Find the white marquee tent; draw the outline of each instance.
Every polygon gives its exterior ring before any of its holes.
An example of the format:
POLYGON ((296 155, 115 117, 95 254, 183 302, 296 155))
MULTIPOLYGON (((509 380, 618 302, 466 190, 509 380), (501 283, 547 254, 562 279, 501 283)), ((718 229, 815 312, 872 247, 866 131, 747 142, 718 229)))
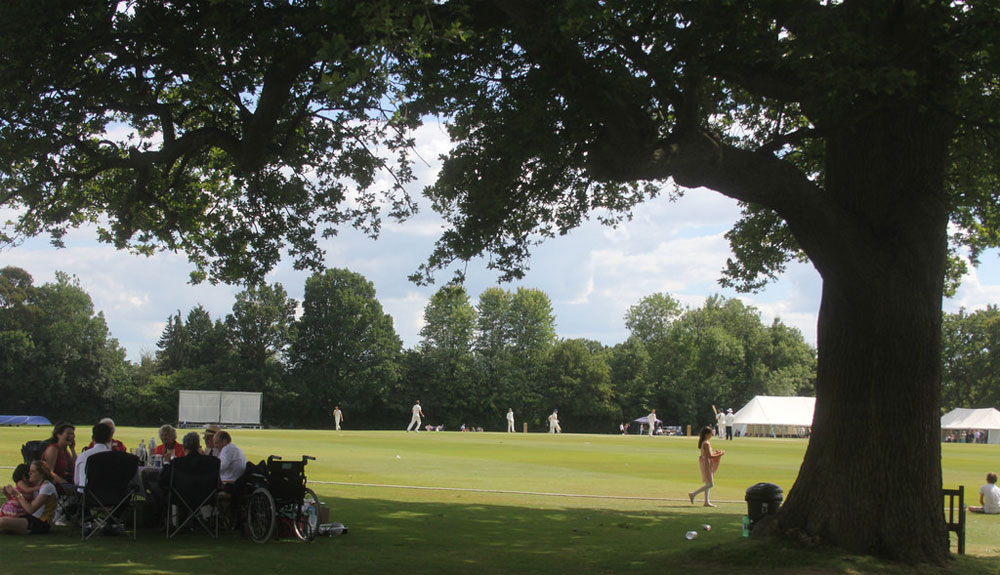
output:
POLYGON ((815 397, 786 397, 757 395, 734 415, 734 432, 741 436, 749 435, 762 436, 804 436, 812 425, 815 402, 815 397))
POLYGON ((964 408, 956 408, 941 417, 941 430, 981 430, 988 431, 988 443, 995 444, 1000 444, 1000 411, 994 408, 980 408, 976 409, 964 408))

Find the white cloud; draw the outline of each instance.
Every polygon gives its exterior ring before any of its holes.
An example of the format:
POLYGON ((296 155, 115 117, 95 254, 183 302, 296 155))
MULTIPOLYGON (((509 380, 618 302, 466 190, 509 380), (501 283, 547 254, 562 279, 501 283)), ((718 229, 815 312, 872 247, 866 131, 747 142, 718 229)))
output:
POLYGON ((1000 285, 984 283, 985 277, 992 276, 996 277, 996 273, 1000 268, 996 253, 984 254, 979 268, 975 268, 970 265, 969 270, 962 278, 962 282, 954 297, 945 299, 943 309, 948 312, 956 313, 962 308, 971 311, 983 309, 989 304, 1000 305, 1000 285))
POLYGON ((393 317, 396 332, 407 345, 407 347, 413 347, 420 341, 419 333, 425 323, 423 313, 424 309, 429 301, 429 297, 416 291, 406 292, 402 297, 378 297, 384 311, 393 317))
MULTIPOLYGON (((778 316, 786 324, 800 329, 807 341, 815 344, 816 319, 821 293, 821 279, 810 264, 791 264, 781 279, 761 293, 746 295, 723 289, 716 283, 731 251, 723 235, 741 214, 736 202, 708 190, 690 190, 674 203, 662 196, 637 208, 633 219, 614 229, 589 221, 567 235, 554 238, 535 248, 524 280, 500 287, 513 290, 520 286, 540 289, 550 296, 560 338, 586 337, 612 346, 628 336, 623 317, 628 308, 647 295, 666 291, 689 307, 700 307, 709 294, 737 297, 760 310, 763 320, 768 323, 778 316)), ((188 284, 191 266, 183 254, 161 253, 147 259, 98 244, 92 229, 72 231, 67 239, 68 249, 56 250, 43 238, 32 239, 17 248, 0 251, 0 264, 22 267, 34 276, 36 284, 53 281, 55 269, 77 275, 99 311, 104 311, 112 333, 128 350, 130 359, 137 360, 142 352, 153 352, 168 317, 180 310, 183 315, 201 303, 215 319, 229 314, 238 287, 188 284)), ((321 243, 328 251, 326 265, 362 273, 375 285, 378 297, 407 348, 418 344, 424 308, 438 286, 415 286, 406 279, 426 259, 443 228, 426 199, 419 197, 421 213, 403 224, 387 221, 377 242, 350 228, 321 243)), ((946 310, 979 309, 990 303, 1000 303, 1000 264, 995 251, 984 255, 982 267, 969 273, 955 298, 943 302, 946 310)), ((410 187, 416 197, 441 167, 438 156, 448 150, 447 135, 439 125, 426 125, 418 131, 417 148, 422 159, 414 167, 420 179, 410 187)), ((288 258, 267 277, 270 282, 280 282, 292 297, 301 302, 308 272, 295 270, 288 258)), ((481 259, 468 263, 466 288, 474 303, 485 288, 496 285, 497 275, 481 259)), ((438 278, 439 284, 451 279, 448 271, 438 278)), ((12 217, 12 210, 0 210, 4 217, 12 217)))

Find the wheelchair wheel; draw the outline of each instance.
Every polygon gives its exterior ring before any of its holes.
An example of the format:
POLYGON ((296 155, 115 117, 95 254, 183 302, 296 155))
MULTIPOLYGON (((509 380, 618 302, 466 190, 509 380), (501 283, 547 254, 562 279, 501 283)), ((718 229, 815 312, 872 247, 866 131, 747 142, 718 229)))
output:
POLYGON ((319 501, 315 493, 306 487, 302 504, 297 511, 293 521, 293 526, 296 536, 303 541, 308 542, 314 539, 317 533, 319 523, 320 505, 319 501))
POLYGON ((276 506, 273 497, 267 489, 262 487, 254 490, 246 502, 247 509, 246 524, 251 539, 257 543, 266 543, 272 538, 275 527, 276 506))

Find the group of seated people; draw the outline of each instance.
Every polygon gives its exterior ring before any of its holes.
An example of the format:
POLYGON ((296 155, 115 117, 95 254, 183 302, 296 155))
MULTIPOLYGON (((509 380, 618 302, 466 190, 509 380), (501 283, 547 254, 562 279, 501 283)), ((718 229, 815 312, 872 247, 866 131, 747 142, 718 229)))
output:
MULTIPOLYGON (((60 496, 74 498, 86 484, 87 459, 94 454, 109 451, 128 452, 126 445, 114 438, 115 424, 109 417, 92 426, 92 442, 77 455, 74 425, 62 422, 57 424, 39 460, 16 467, 13 479, 15 483, 2 488, 7 500, 0 511, 0 533, 37 534, 47 533, 56 519, 57 500, 60 496)), ((233 484, 243 476, 247 466, 247 460, 241 449, 233 443, 229 433, 213 425, 204 430, 204 449, 198 432, 189 432, 178 444, 176 431, 171 425, 163 425, 159 431, 160 442, 151 453, 162 458, 165 466, 147 478, 143 477, 145 494, 154 514, 162 514, 173 469, 181 469, 196 474, 205 469, 209 458, 217 458, 220 480, 224 487, 231 489, 233 484)), ((216 468, 213 461, 210 469, 216 468)))

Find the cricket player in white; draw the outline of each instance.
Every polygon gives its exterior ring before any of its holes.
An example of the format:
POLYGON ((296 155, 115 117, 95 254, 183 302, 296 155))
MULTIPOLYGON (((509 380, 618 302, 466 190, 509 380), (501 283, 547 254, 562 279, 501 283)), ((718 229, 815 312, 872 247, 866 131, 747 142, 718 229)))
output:
POLYGON ((558 410, 554 410, 552 414, 548 417, 549 427, 549 433, 561 433, 561 428, 559 424, 558 417, 558 410))
POLYGON ((411 421, 407 427, 406 432, 410 431, 411 427, 415 429, 416 432, 420 432, 421 418, 424 414, 423 413, 420 404, 420 400, 417 400, 412 409, 412 414, 411 421))
POLYGON ((511 433, 515 432, 514 425, 514 414, 512 408, 509 408, 506 415, 507 423, 507 432, 511 433))

